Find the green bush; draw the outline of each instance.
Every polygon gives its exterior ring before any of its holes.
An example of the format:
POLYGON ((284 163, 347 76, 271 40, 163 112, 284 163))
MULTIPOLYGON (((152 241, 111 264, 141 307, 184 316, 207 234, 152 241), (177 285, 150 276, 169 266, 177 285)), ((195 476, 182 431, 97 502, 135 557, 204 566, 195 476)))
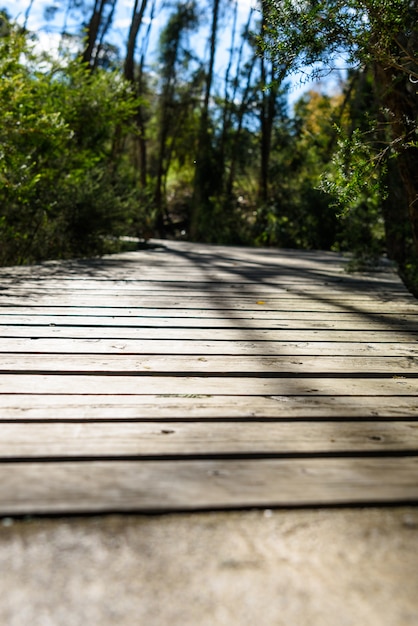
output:
POLYGON ((11 27, 9 34, 0 40, 0 264, 27 263, 53 257, 57 258, 101 253, 107 236, 117 236, 127 230, 138 205, 134 178, 117 149, 129 127, 136 103, 126 83, 115 73, 99 70, 93 73, 77 59, 66 58, 54 59, 44 54, 36 54, 24 34, 11 27))

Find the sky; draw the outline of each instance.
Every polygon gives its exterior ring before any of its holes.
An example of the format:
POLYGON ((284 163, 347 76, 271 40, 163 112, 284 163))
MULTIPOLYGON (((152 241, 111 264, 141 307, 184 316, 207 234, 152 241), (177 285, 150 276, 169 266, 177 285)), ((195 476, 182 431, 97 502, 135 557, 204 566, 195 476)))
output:
MULTIPOLYGON (((29 17, 27 23, 28 29, 37 32, 41 38, 43 33, 49 34, 49 40, 53 40, 55 34, 59 35, 63 22, 63 11, 57 11, 55 20, 51 23, 47 24, 44 17, 44 9, 48 6, 66 6, 65 0, 14 0, 13 5, 5 7, 8 13, 21 24, 24 24, 26 10, 30 7, 29 17)), ((130 23, 134 0, 117 0, 116 11, 113 29, 122 46, 124 44, 130 23)), ((243 24, 246 20, 251 7, 257 7, 257 0, 237 0, 238 4, 239 19, 239 23, 243 24)), ((156 16, 155 25, 157 28, 165 17, 156 16)), ((2 6, 2 0, 0 0, 0 9, 2 6)))
MULTIPOLYGON (((25 15, 29 8, 29 16, 27 20, 27 28, 37 34, 41 48, 52 50, 59 45, 61 33, 63 29, 64 19, 64 10, 57 10, 53 21, 47 22, 44 16, 44 11, 47 6, 66 7, 68 0, 14 0, 13 4, 6 7, 7 12, 19 23, 23 25, 25 21, 25 15)), ((115 16, 112 27, 111 42, 118 46, 121 56, 124 57, 127 37, 131 20, 134 0, 117 0, 115 16)), ((226 52, 230 44, 231 22, 219 31, 218 67, 219 72, 222 64, 222 58, 226 58, 226 52)), ((158 35, 159 31, 166 21, 169 12, 166 8, 165 12, 159 12, 153 21, 153 28, 151 32, 151 51, 157 49, 158 35)), ((250 8, 257 4, 257 0, 238 0, 238 23, 243 24, 247 21, 250 8)), ((200 34, 193 43, 201 56, 206 52, 207 36, 203 27, 200 34)), ((68 30, 73 33, 79 29, 79 19, 68 22, 68 30)), ((146 14, 144 22, 149 22, 149 18, 146 14)), ((163 0, 160 0, 160 5, 164 4, 163 0)), ((0 9, 2 5, 2 0, 0 0, 0 9)), ((150 0, 147 5, 152 5, 150 0)), ((138 43, 140 43, 141 31, 138 43)), ((208 19, 207 28, 210 24, 208 19)), ((165 0, 165 4, 170 3, 165 0)))
MULTIPOLYGON (((60 39, 60 33, 63 27, 63 11, 57 11, 56 18, 51 22, 46 22, 44 16, 44 10, 46 6, 66 6, 66 0, 14 0, 13 5, 5 7, 9 14, 20 24, 24 24, 26 11, 30 8, 27 24, 28 29, 37 33, 42 48, 53 49, 58 46, 60 39)), ((122 56, 124 55, 128 30, 130 24, 133 5, 134 0, 118 0, 112 33, 112 40, 119 48, 122 56)), ((219 42, 217 55, 216 72, 223 77, 227 61, 229 48, 231 44, 232 21, 220 28, 218 36, 219 42)), ((246 23, 251 8, 257 8, 258 4, 257 0, 238 0, 238 24, 242 25, 246 23)), ((300 84, 296 78, 290 85, 289 101, 291 105, 305 92, 312 87, 312 84, 300 84)), ((165 21, 167 13, 156 17, 153 30, 154 34, 154 40, 152 46, 156 47, 158 39, 157 35, 159 28, 165 21)), ((194 43, 199 48, 198 52, 203 55, 207 49, 207 36, 203 31, 194 43)), ((73 22, 74 31, 78 24, 73 22)), ((68 30, 72 31, 70 22, 68 30)), ((0 9, 2 6, 2 0, 0 0, 0 9)))

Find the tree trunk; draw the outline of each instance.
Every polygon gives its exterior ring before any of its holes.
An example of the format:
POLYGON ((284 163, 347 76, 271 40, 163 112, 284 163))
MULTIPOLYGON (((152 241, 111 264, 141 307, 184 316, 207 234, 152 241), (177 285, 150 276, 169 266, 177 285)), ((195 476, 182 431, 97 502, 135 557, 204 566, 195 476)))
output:
MULTIPOLYGON (((269 174, 272 136, 274 120, 276 115, 276 104, 279 82, 273 62, 267 68, 267 61, 263 53, 260 61, 261 65, 261 85, 262 93, 261 98, 260 121, 261 132, 260 155, 259 201, 263 204, 267 203, 269 195, 269 174)), ((261 25, 261 38, 266 27, 266 21, 265 6, 263 2, 263 15, 261 25)))
POLYGON ((194 239, 201 239, 205 237, 210 219, 211 208, 209 199, 212 191, 213 175, 212 166, 211 143, 209 133, 209 104, 214 72, 214 65, 216 49, 216 39, 217 35, 220 0, 213 0, 212 20, 210 40, 210 55, 205 87, 204 100, 200 120, 200 124, 195 173, 193 201, 191 221, 191 237, 194 239))
POLYGON ((252 73, 255 63, 255 58, 253 63, 249 64, 246 84, 238 111, 237 120, 237 127, 232 141, 231 152, 230 170, 226 187, 226 194, 227 198, 231 198, 235 179, 239 154, 240 139, 241 139, 243 124, 245 114, 248 109, 248 103, 251 86, 252 73))
POLYGON ((226 149, 231 128, 231 121, 232 113, 231 100, 229 94, 230 75, 232 67, 233 58, 235 50, 235 41, 237 25, 238 3, 236 0, 234 6, 233 25, 231 35, 231 45, 224 81, 224 96, 222 116, 222 131, 219 152, 219 158, 222 174, 223 176, 226 160, 226 149))
POLYGON ((101 22, 103 18, 104 9, 106 4, 106 0, 96 0, 94 4, 93 11, 89 24, 87 28, 87 36, 86 47, 83 54, 82 59, 84 63, 91 65, 94 47, 98 38, 99 31, 101 22))
POLYGON ((382 211, 384 220, 385 230, 386 249, 388 257, 402 267, 406 261, 409 255, 411 243, 411 229, 409 221, 407 200, 406 200, 404 187, 400 178, 398 163, 390 158, 387 163, 387 169, 384 182, 388 190, 387 195, 382 202, 382 211))
POLYGON ((391 130, 392 140, 392 149, 396 156, 400 176, 403 186, 408 209, 409 220, 417 254, 418 252, 418 149, 415 145, 416 141, 416 131, 418 116, 418 104, 415 85, 411 83, 408 76, 403 73, 396 74, 395 70, 376 64, 375 71, 380 100, 386 108, 388 122, 391 130))
MULTIPOLYGON (((251 88, 252 73, 256 64, 256 60, 254 57, 246 67, 247 73, 245 86, 237 113, 237 125, 230 147, 230 161, 229 174, 226 183, 225 195, 228 201, 231 200, 236 173, 239 148, 243 125, 244 116, 248 109, 248 101, 251 88)), ((238 87, 241 81, 241 70, 244 47, 246 41, 249 37, 252 18, 255 9, 251 7, 246 24, 243 30, 236 68, 236 75, 233 82, 234 86, 230 102, 235 103, 237 99, 238 87)), ((231 115, 227 119, 228 128, 232 127, 231 120, 231 115)))
POLYGON ((125 78, 133 83, 134 81, 134 58, 137 38, 147 4, 147 0, 142 0, 139 8, 138 9, 139 0, 135 0, 131 23, 129 31, 127 49, 124 67, 124 74, 125 78))
POLYGON ((116 0, 111 0, 111 6, 109 11, 107 15, 99 36, 96 43, 96 48, 93 61, 93 69, 96 69, 100 60, 100 54, 103 48, 104 39, 112 24, 116 6, 116 0))

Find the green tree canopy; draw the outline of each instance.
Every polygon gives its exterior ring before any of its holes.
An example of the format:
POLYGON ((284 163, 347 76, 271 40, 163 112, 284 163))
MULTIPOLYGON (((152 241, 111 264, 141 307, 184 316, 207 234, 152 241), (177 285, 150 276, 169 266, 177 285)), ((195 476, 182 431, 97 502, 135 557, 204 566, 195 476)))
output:
MULTIPOLYGON (((345 59, 360 70, 372 72, 376 100, 381 104, 373 123, 381 128, 380 139, 385 142, 373 164, 380 164, 385 159, 395 157, 404 189, 415 246, 418 251, 418 144, 417 140, 418 114, 417 82, 418 78, 418 0, 393 0, 389 3, 384 0, 305 0, 298 2, 291 0, 263 0, 267 10, 266 27, 263 39, 264 50, 277 62, 287 66, 289 72, 308 71, 315 75, 320 75, 335 67, 338 60, 345 59)), ((355 173, 360 179, 364 162, 359 160, 355 173)))

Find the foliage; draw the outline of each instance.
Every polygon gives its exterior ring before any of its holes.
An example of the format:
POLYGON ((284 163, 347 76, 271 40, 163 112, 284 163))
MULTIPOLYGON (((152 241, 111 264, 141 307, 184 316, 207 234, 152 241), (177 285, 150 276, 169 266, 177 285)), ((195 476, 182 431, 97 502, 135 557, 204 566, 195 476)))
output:
POLYGON ((325 75, 345 59, 357 69, 357 75, 372 77, 372 92, 364 85, 357 87, 357 98, 364 101, 372 95, 372 104, 367 112, 356 107, 356 98, 350 98, 352 109, 351 124, 340 127, 339 139, 321 188, 329 192, 339 206, 344 222, 354 223, 357 240, 365 251, 380 252, 382 244, 372 247, 368 237, 362 239, 360 224, 370 224, 369 235, 378 226, 374 241, 381 242, 382 216, 387 237, 391 240, 388 250, 401 265, 406 263, 405 252, 409 248, 407 228, 403 228, 403 239, 395 233, 400 216, 409 221, 411 234, 415 242, 415 258, 418 252, 418 191, 416 173, 418 166, 418 151, 416 137, 418 130, 418 104, 415 85, 418 78, 417 44, 418 40, 418 6, 416 1, 395 0, 389 4, 384 0, 307 0, 302 2, 266 0, 268 15, 266 31, 263 41, 265 51, 277 62, 286 64, 290 73, 301 70, 312 76, 325 75), (385 200, 386 193, 391 197, 399 196, 405 204, 396 215, 385 200), (387 177, 385 173, 389 159, 396 159, 398 175, 387 177), (404 193, 400 194, 384 186, 383 182, 402 186, 404 193))
POLYGON ((354 65, 376 62, 398 69, 410 76, 418 78, 416 63, 416 50, 412 47, 417 7, 415 1, 393 0, 389 3, 385 0, 303 0, 299 2, 292 0, 265 0, 268 18, 262 44, 263 48, 280 64, 286 65, 290 71, 296 72, 304 68, 311 73, 318 74, 326 73, 344 58, 354 65))
POLYGON ((155 209, 157 218, 156 223, 160 234, 164 234, 168 222, 172 221, 167 212, 166 202, 169 171, 174 169, 177 163, 186 161, 186 153, 191 147, 193 151, 196 134, 195 127, 197 122, 193 115, 193 109, 198 96, 200 86, 199 71, 196 72, 193 55, 186 45, 187 35, 195 29, 198 22, 197 9, 193 2, 179 2, 175 8, 160 36, 158 61, 161 69, 158 84, 159 95, 156 107, 156 142, 151 174, 153 180, 155 209))
POLYGON ((339 106, 339 99, 327 97, 311 90, 297 102, 293 119, 282 118, 280 125, 276 123, 276 127, 271 162, 271 192, 269 204, 258 209, 255 227, 258 242, 277 246, 328 249, 335 243, 338 232, 338 222, 329 197, 318 189, 319 180, 330 158, 329 151, 335 132, 333 126, 333 117, 339 106))
POLYGON ((186 1, 138 0, 134 3, 125 56, 118 58, 109 35, 116 2, 109 0, 88 6, 83 1, 67 5, 68 15, 83 17, 76 32, 64 34, 56 57, 35 53, 27 34, 0 25, 0 204, 0 263, 28 262, 42 258, 99 253, 122 235, 194 238, 211 242, 330 249, 354 252, 358 263, 366 265, 385 250, 410 280, 418 264, 413 257, 413 237, 418 245, 418 213, 416 173, 418 169, 417 120, 417 0, 299 0, 260 0, 260 11, 250 10, 240 33, 237 24, 238 4, 229 0, 186 1), (288 111, 287 76, 297 73, 304 78, 326 75, 342 63, 352 68, 332 96, 310 90, 288 111), (233 18, 225 69, 220 62, 219 44, 227 15, 233 18), (153 59, 148 47, 155 24, 160 24, 157 53, 153 59), (207 46, 197 45, 203 34, 207 46))
POLYGON ((0 207, 1 263, 22 263, 44 258, 96 253, 102 250, 106 236, 118 233, 129 220, 136 202, 129 171, 120 167, 114 148, 115 132, 121 133, 132 114, 134 102, 125 84, 117 74, 101 71, 92 73, 76 59, 55 59, 35 54, 27 36, 12 28, 8 36, 0 39, 0 207))

